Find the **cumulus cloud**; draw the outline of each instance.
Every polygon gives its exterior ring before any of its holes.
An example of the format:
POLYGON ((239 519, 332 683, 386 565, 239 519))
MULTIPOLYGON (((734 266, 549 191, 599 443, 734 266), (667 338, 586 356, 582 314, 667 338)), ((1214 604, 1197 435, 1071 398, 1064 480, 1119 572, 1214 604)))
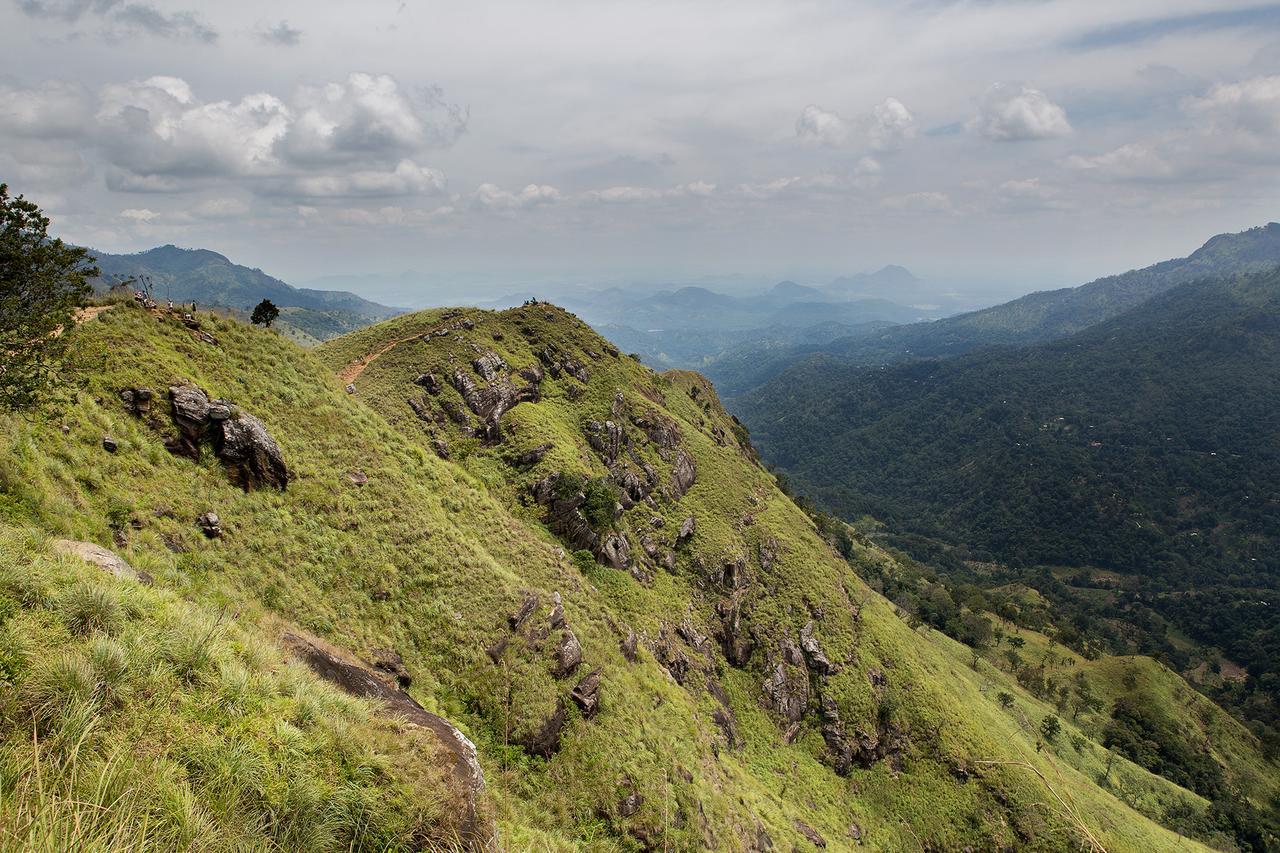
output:
POLYGON ((110 85, 102 89, 97 117, 99 132, 97 140, 107 152, 113 165, 135 176, 206 177, 249 176, 275 173, 280 168, 274 148, 290 129, 291 111, 280 99, 268 94, 251 94, 236 102, 226 101, 203 102, 196 98, 188 84, 180 78, 158 76, 130 83, 110 85))
POLYGON ((556 202, 562 199, 560 191, 553 186, 533 184, 526 185, 519 193, 505 190, 492 183, 483 183, 473 192, 470 200, 472 206, 484 209, 506 211, 539 206, 556 202))
POLYGON ((626 186, 617 186, 585 192, 582 197, 584 201, 610 204, 666 200, 668 199, 708 197, 716 192, 716 185, 703 181, 696 181, 665 188, 626 186))
POLYGON ((838 114, 824 109, 811 103, 803 109, 795 124, 796 135, 803 140, 834 147, 842 146, 848 142, 850 135, 848 124, 838 114))
POLYGON ((1280 137, 1280 75, 1255 77, 1237 82, 1216 84, 1202 97, 1186 98, 1182 105, 1185 112, 1196 119, 1201 132, 1232 140, 1244 148, 1266 147, 1268 151, 1274 151, 1274 144, 1280 137))
POLYGON ((917 131, 914 115, 901 101, 891 97, 877 105, 869 114, 846 120, 838 114, 813 104, 806 106, 795 122, 796 135, 802 140, 830 147, 843 147, 849 145, 867 147, 874 151, 890 151, 900 149, 904 142, 914 137, 917 131))
POLYGON ((1073 132, 1065 111, 1041 91, 1021 84, 997 83, 987 89, 979 101, 979 114, 969 121, 967 127, 991 140, 1004 142, 1048 139, 1067 135, 1073 132))
POLYGON ((282 186, 286 194, 297 197, 316 198, 350 198, 402 196, 444 192, 447 179, 442 171, 421 166, 406 158, 389 171, 364 170, 331 174, 309 175, 292 179, 282 186))
POLYGON ((159 214, 149 209, 141 208, 128 208, 120 211, 120 217, 127 220, 140 224, 146 224, 151 222, 158 218, 159 214))
POLYGON ((281 20, 277 25, 263 29, 259 34, 259 38, 266 43, 287 47, 297 46, 301 41, 303 30, 289 26, 287 21, 281 20))
POLYGON ((1062 162, 1065 167, 1106 180, 1160 180, 1172 177, 1176 168, 1161 152, 1151 145, 1139 143, 1130 143, 1095 156, 1072 155, 1062 162))
POLYGON ((354 73, 342 82, 301 88, 288 100, 266 92, 248 94, 236 100, 203 100, 182 77, 162 76, 105 85, 94 94, 79 86, 52 81, 27 89, 0 84, 0 145, 17 170, 47 162, 60 144, 85 169, 81 153, 101 162, 106 186, 113 191, 140 193, 178 192, 232 179, 257 193, 314 198, 399 196, 442 192, 446 182, 442 171, 419 164, 423 153, 462 132, 466 115, 445 105, 437 90, 409 96, 390 76, 354 73))
POLYGON ((371 155, 384 157, 401 156, 425 147, 441 147, 451 144, 465 131, 468 114, 458 106, 446 104, 438 89, 429 89, 414 97, 406 93, 390 75, 352 73, 346 80, 317 87, 302 87, 294 100, 295 116, 283 145, 290 158, 299 162, 342 162, 371 155))

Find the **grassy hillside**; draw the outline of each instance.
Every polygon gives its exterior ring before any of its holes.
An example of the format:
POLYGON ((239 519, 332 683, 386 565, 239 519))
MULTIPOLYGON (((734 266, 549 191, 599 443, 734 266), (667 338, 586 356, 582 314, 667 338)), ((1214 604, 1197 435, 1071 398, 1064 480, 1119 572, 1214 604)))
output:
MULTIPOLYGON (((25 815, 81 809, 85 783, 116 805, 95 836, 101 847, 125 849, 141 827, 194 826, 213 849, 285 846, 384 848, 449 843, 452 792, 368 704, 348 701, 281 660, 273 645, 285 626, 297 626, 368 659, 398 651, 416 701, 454 722, 478 747, 488 784, 485 803, 508 850, 806 849, 819 837, 830 849, 1076 849, 1089 835, 1108 850, 1199 849, 1162 825, 1162 803, 1203 814, 1204 800, 1134 767, 1132 806, 1097 785, 1090 763, 1045 743, 991 694, 1000 673, 973 670, 950 641, 916 632, 818 534, 811 519, 778 490, 704 380, 693 374, 657 375, 614 351, 569 314, 541 304, 505 313, 424 311, 361 330, 308 353, 274 333, 202 313, 198 333, 169 317, 122 305, 68 332, 110 354, 73 406, 55 419, 0 421, 0 550, 9 568, 4 585, 4 702, 0 810, 25 815), (173 429, 162 390, 185 380, 259 418, 279 444, 292 476, 286 489, 240 490, 208 453, 197 463, 164 449, 173 429), (551 491, 581 505, 603 541, 628 540, 630 567, 613 569, 549 531, 537 484, 559 471, 551 491), (530 396, 482 429, 453 384, 455 371, 482 388, 525 385, 513 372, 539 364, 538 351, 553 364, 530 396), (146 591, 51 555, 48 537, 70 537, 110 546, 156 582, 146 591), (139 743, 129 774, 155 779, 132 799, 114 799, 108 771, 119 743, 139 743), (77 749, 72 759, 31 736, 32 714, 57 678, 58 712, 51 739, 77 749), (603 497, 622 498, 610 477, 651 470, 656 486, 621 514, 603 497), (151 413, 131 414, 118 392, 141 387, 159 390, 151 413), (83 598, 119 600, 103 621, 80 619, 83 598), (217 512, 223 535, 203 536, 197 516, 217 512), (30 572, 48 572, 44 595, 28 594, 30 572), (174 801, 196 817, 159 820, 174 801), (74 680, 45 671, 65 655, 74 680), (610 473, 598 448, 621 447, 610 473), (267 760, 261 775, 228 769, 267 760), (109 700, 118 681, 133 701, 109 700), (689 516, 695 529, 672 547, 689 516), (64 785, 32 788, 32 776, 64 785), (360 817, 372 800, 377 820, 360 817)), ((181 850, 188 835, 167 827, 153 845, 181 850)), ((24 835, 0 841, 8 849, 31 849, 24 835)), ((893 559, 868 545, 866 559, 893 559)))

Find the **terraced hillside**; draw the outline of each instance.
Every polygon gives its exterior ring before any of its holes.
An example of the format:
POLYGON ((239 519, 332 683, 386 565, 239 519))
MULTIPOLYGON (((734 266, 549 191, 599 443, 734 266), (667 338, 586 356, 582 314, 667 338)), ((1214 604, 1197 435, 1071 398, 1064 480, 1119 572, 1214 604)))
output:
POLYGON ((756 460, 744 433, 697 374, 656 374, 612 349, 571 314, 540 303, 506 312, 434 311, 395 318, 307 352, 273 333, 202 313, 195 330, 169 314, 120 305, 66 333, 107 353, 74 405, 54 419, 0 421, 0 847, 60 850, 69 831, 99 848, 315 849, 697 850, 842 849, 1196 850, 1203 846, 1157 822, 1208 811, 1204 799, 1121 758, 1112 760, 1123 790, 1096 779, 1107 753, 1080 727, 1081 744, 1040 735, 1041 705, 1004 673, 940 634, 921 634, 858 577, 853 565, 893 559, 865 542, 842 559, 756 460), (108 575, 54 548, 54 538, 109 547, 153 584, 108 575), (474 743, 484 789, 467 772, 465 743, 474 743), (318 674, 363 698, 343 697, 318 674))

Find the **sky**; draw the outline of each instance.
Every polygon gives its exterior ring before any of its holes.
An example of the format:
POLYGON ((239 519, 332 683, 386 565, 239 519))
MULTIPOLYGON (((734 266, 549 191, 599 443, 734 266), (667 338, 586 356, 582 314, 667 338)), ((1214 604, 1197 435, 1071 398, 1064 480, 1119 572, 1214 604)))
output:
POLYGON ((383 0, 350 3, 159 0, 0 0, 0 179, 45 207, 59 236, 106 251, 136 251, 166 243, 213 249, 297 284, 322 277, 422 272, 422 281, 480 283, 797 280, 811 284, 896 262, 947 286, 1014 293, 1069 284, 1188 253, 1210 236, 1276 220, 1280 137, 1280 4, 1194 0, 1022 0, 882 2, 789 0, 434 2, 383 0))

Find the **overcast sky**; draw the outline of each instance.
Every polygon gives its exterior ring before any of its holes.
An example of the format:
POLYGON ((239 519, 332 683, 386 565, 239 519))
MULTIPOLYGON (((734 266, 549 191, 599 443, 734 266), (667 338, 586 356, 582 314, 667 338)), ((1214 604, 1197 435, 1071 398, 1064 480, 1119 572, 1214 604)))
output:
POLYGON ((989 279, 1020 290, 1075 282, 1189 252, 1209 236, 1275 220, 1280 149, 1280 6, 1224 0, 1031 0, 972 2, 653 2, 431 2, 371 0, 362 3, 151 0, 0 0, 0 179, 46 206, 62 236, 109 251, 133 251, 164 243, 212 248, 294 282, 325 275, 427 270, 437 274, 541 279, 688 280, 709 273, 814 281, 897 262, 934 279, 989 279))

